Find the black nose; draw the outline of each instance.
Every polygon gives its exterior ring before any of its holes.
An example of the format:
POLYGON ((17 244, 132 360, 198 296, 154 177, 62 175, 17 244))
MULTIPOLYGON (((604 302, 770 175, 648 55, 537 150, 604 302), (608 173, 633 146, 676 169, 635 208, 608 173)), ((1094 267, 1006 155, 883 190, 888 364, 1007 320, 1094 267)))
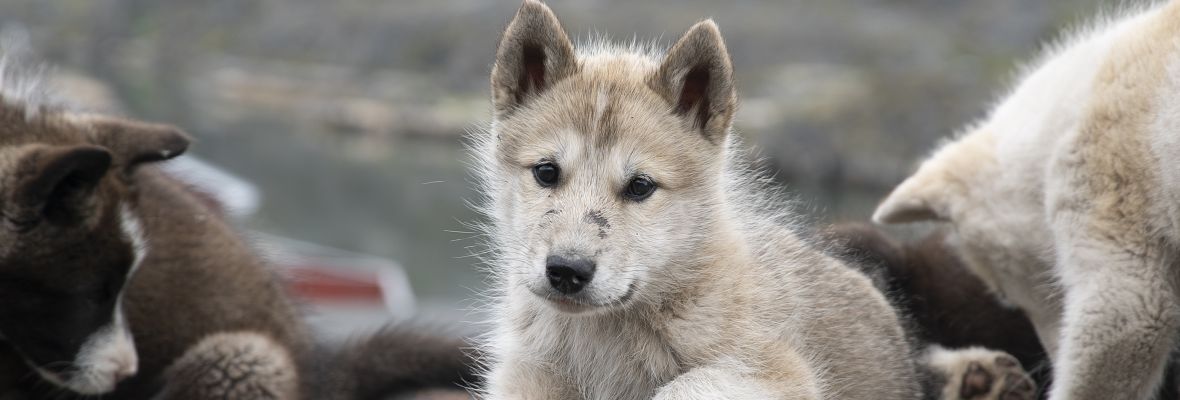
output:
POLYGON ((579 292, 592 280, 596 267, 595 263, 591 260, 586 258, 578 258, 572 259, 560 256, 551 255, 546 258, 546 275, 552 287, 560 292, 564 294, 573 294, 579 292))

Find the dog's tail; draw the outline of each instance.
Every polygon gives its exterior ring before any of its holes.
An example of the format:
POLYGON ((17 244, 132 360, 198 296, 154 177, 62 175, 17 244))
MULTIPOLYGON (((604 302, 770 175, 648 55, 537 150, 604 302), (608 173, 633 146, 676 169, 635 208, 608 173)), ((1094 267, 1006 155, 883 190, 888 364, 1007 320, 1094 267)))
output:
POLYGON ((357 337, 341 345, 324 347, 319 353, 319 361, 312 371, 320 376, 311 380, 318 382, 320 398, 359 400, 379 399, 431 389, 447 389, 462 390, 477 386, 479 381, 474 350, 470 349, 465 338, 440 332, 414 324, 398 324, 386 326, 371 334, 357 337))

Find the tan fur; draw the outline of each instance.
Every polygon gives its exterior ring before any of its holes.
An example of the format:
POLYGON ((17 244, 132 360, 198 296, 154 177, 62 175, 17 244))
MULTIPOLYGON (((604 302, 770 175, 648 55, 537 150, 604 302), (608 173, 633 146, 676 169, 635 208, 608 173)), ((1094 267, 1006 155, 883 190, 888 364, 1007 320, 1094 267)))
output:
POLYGON ((736 104, 728 56, 716 27, 710 20, 695 25, 665 54, 600 44, 573 50, 560 26, 548 7, 527 0, 505 32, 491 79, 495 117, 490 131, 475 137, 477 163, 487 197, 491 267, 499 288, 494 303, 496 331, 485 343, 491 360, 485 399, 760 399, 817 398, 864 399, 913 398, 919 395, 915 361, 896 315, 866 277, 809 247, 793 233, 792 220, 744 167, 742 152, 728 130, 736 104), (546 277, 548 255, 591 258, 597 266, 590 284, 572 296, 555 292, 546 277), (648 176, 659 188, 643 201, 622 196, 635 175, 648 176), (531 170, 542 163, 560 166, 561 181, 550 187, 539 185, 531 170))
POLYGON ((891 197, 881 204, 876 211, 877 219, 885 223, 900 223, 930 219, 941 220, 958 213, 957 210, 945 209, 962 203, 956 202, 944 202, 930 203, 930 198, 936 197, 941 193, 965 197, 970 196, 976 182, 989 174, 996 172, 999 167, 993 154, 995 143, 995 137, 985 131, 974 131, 959 140, 945 146, 924 162, 923 169, 931 172, 906 181, 896 191, 911 194, 903 197, 891 197))
POLYGON ((1147 398, 1155 393, 1167 355, 1177 341, 1175 330, 1180 326, 1175 266, 1180 225, 1176 206, 1180 187, 1173 164, 1180 154, 1175 138, 1177 105, 1180 19, 1180 2, 1172 2, 1141 13, 1129 15, 1081 37, 1045 60, 978 128, 938 152, 881 204, 875 218, 883 223, 926 218, 903 218, 927 212, 952 223, 968 265, 1000 295, 1027 311, 1055 364, 1053 399, 1147 398), (970 163, 981 156, 997 160, 994 168, 970 163), (970 141, 993 143, 968 152, 961 149, 970 141), (923 204, 907 211, 903 205, 923 204), (966 177, 965 183, 946 177, 966 177))
POLYGON ((1053 393, 1061 397, 1111 398, 1131 391, 1133 396, 1146 397, 1154 393, 1180 324, 1176 317, 1180 310, 1175 286, 1174 254, 1180 229, 1165 212, 1174 206, 1162 201, 1156 170, 1171 167, 1172 159, 1157 159, 1150 149, 1153 119, 1156 114, 1176 111, 1157 108, 1161 98, 1175 93, 1160 93, 1159 79, 1167 74, 1167 63, 1176 61, 1175 39, 1180 31, 1180 2, 1161 9, 1142 29, 1127 34, 1111 52, 1095 79, 1093 98, 1077 133, 1056 152, 1049 171, 1062 180, 1048 189, 1048 211, 1059 249, 1057 267, 1067 291, 1062 344, 1057 363, 1069 373, 1058 378, 1063 385, 1053 393), (1092 376, 1103 376, 1101 383, 1086 381, 1092 376), (1111 370, 1111 364, 1129 366, 1111 370))
POLYGON ((925 358, 927 366, 945 376, 962 377, 964 378, 948 381, 938 396, 944 399, 1010 400, 1020 398, 1031 399, 1036 397, 1036 385, 1024 372, 1019 361, 1006 353, 975 347, 951 351, 936 346, 927 351, 925 358))

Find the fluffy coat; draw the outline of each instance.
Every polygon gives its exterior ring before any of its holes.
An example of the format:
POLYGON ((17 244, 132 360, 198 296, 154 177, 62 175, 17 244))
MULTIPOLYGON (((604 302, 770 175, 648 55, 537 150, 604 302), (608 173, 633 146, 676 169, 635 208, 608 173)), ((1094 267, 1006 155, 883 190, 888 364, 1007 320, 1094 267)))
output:
POLYGON ((177 179, 167 175, 151 164, 180 155, 189 145, 188 136, 173 127, 77 112, 52 102, 35 74, 29 74, 0 46, 0 294, 0 398, 7 400, 77 397, 191 399, 364 399, 428 387, 456 387, 472 376, 461 340, 404 328, 389 328, 340 348, 318 349, 281 281, 224 218, 177 179))
POLYGON ((797 236, 794 219, 749 168, 730 128, 737 103, 730 60, 717 26, 709 19, 693 26, 664 54, 639 45, 624 47, 601 42, 575 48, 549 7, 526 0, 502 36, 491 78, 494 116, 490 130, 474 133, 473 151, 487 216, 488 264, 496 286, 491 299, 495 330, 484 342, 488 360, 486 399, 910 399, 920 396, 917 362, 896 313, 865 276, 813 248, 797 236))
POLYGON ((954 234, 951 239, 971 268, 997 296, 1025 310, 1054 363, 1052 399, 1148 399, 1155 394, 1180 327, 1180 295, 1177 291, 1177 253, 1180 236, 1180 171, 1171 164, 1180 157, 1180 105, 1175 94, 1180 93, 1180 2, 1173 1, 1117 15, 1062 42, 1029 69, 1014 90, 983 119, 940 148, 882 202, 873 219, 887 223, 929 220, 949 221, 954 234))

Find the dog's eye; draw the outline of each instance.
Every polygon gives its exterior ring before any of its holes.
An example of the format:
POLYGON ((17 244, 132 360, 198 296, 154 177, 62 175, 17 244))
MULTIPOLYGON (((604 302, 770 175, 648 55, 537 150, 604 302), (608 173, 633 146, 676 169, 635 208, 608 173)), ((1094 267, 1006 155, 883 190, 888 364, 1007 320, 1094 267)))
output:
POLYGON ((631 200, 636 201, 641 201, 649 197, 656 190, 656 184, 647 177, 643 176, 638 176, 631 179, 625 190, 625 196, 631 200))
POLYGON ((550 187, 557 184, 560 176, 560 170, 554 163, 544 162, 533 167, 533 174, 538 184, 543 187, 550 187))

